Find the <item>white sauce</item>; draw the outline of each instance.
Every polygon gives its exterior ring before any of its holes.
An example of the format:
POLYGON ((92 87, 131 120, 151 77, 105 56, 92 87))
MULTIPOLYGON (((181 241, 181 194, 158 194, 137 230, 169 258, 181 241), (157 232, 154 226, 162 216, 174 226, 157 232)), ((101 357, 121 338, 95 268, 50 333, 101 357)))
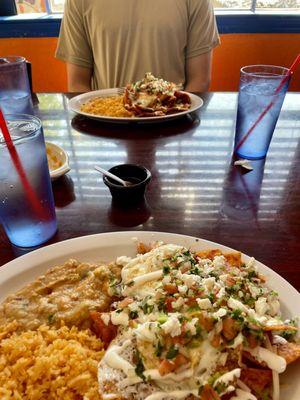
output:
POLYGON ((183 399, 188 396, 192 394, 192 395, 197 396, 198 394, 198 390, 175 390, 177 391, 163 392, 156 392, 146 397, 145 400, 155 400, 170 399, 174 399, 178 400, 183 399))
POLYGON ((126 340, 123 344, 122 346, 114 345, 111 346, 106 352, 103 358, 103 362, 105 362, 109 367, 117 369, 117 370, 121 370, 128 376, 129 374, 132 375, 132 371, 135 375, 134 368, 134 366, 124 359, 119 355, 125 348, 131 344, 131 340, 126 340))
POLYGON ((138 339, 149 342, 155 342, 156 338, 156 335, 155 335, 158 325, 157 323, 153 322, 145 322, 145 323, 138 325, 138 326, 134 331, 138 339))
POLYGON ((244 391, 240 389, 236 389, 236 395, 229 400, 257 400, 257 397, 250 393, 246 391, 244 391))
POLYGON ((179 382, 185 379, 189 378, 193 376, 193 370, 191 369, 187 369, 179 373, 171 373, 164 375, 160 375, 159 370, 157 369, 150 369, 145 371, 142 373, 146 376, 144 377, 157 381, 167 381, 169 380, 175 382, 179 382))
POLYGON ((215 388, 218 384, 223 383, 227 386, 230 383, 236 378, 239 378, 241 373, 241 369, 239 368, 237 368, 224 374, 217 379, 214 384, 214 386, 215 388))
POLYGON ((287 342, 288 341, 284 338, 278 335, 274 335, 273 338, 273 344, 286 344, 287 342))
POLYGON ((129 320, 129 318, 127 313, 123 311, 121 312, 114 311, 112 312, 111 313, 111 322, 115 325, 119 325, 128 326, 129 320))
POLYGON ((200 361, 197 368, 197 373, 201 373, 202 371, 206 371, 206 375, 210 375, 210 372, 217 363, 220 353, 216 348, 212 347, 208 341, 204 341, 201 346, 202 354, 200 361))
MULTIPOLYGON (((163 274, 163 270, 157 270, 159 271, 154 271, 149 273, 138 276, 132 279, 133 284, 132 284, 124 289, 122 294, 125 296, 129 295, 132 292, 138 287, 147 283, 148 282, 155 281, 161 278, 163 274)), ((127 284, 129 283, 128 281, 127 284)))
POLYGON ((119 397, 119 395, 112 393, 107 394, 103 393, 102 396, 103 400, 109 400, 114 399, 119 397))
POLYGON ((110 321, 110 314, 108 313, 102 313, 101 316, 102 321, 106 324, 104 325, 108 325, 110 321))
POLYGON ((243 342, 243 336, 241 332, 235 337, 233 344, 230 346, 226 346, 229 348, 235 348, 242 344, 243 342))
POLYGON ((271 369, 279 373, 283 373, 285 371, 286 367, 286 360, 282 357, 264 348, 260 347, 256 347, 255 349, 247 349, 251 355, 252 355, 259 360, 257 361, 264 361, 270 369, 271 369))

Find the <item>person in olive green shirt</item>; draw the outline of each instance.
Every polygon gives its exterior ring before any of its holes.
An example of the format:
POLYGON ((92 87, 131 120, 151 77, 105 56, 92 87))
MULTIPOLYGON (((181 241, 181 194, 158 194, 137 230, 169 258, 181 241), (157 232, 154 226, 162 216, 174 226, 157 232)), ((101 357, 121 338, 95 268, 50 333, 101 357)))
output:
POLYGON ((151 72, 156 76, 182 85, 187 91, 202 92, 208 90, 211 74, 212 49, 220 43, 212 5, 209 0, 66 0, 65 9, 56 53, 56 57, 67 62, 68 90, 74 92, 82 92, 113 87, 121 87, 127 84, 143 78, 146 72, 151 72))

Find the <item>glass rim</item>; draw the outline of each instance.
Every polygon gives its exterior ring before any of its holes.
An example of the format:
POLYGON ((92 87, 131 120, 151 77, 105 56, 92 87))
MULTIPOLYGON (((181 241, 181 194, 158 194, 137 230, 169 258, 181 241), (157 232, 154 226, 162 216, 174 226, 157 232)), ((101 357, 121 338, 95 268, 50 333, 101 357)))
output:
MULTIPOLYGON (((41 120, 37 117, 33 115, 27 114, 5 114, 5 119, 7 123, 14 120, 22 119, 27 119, 28 122, 34 121, 38 124, 37 125, 33 130, 27 133, 25 131, 23 136, 12 138, 12 143, 17 143, 22 140, 27 139, 34 135, 37 131, 41 129, 42 125, 41 120)), ((0 136, 0 145, 5 146, 7 147, 7 143, 4 138, 0 136)))
POLYGON ((6 63, 0 64, 0 68, 4 68, 9 66, 10 65, 17 65, 22 63, 26 61, 25 57, 21 56, 13 55, 10 55, 6 56, 0 57, 0 59, 6 60, 13 59, 13 61, 10 61, 6 63))
POLYGON ((286 67, 275 65, 259 64, 255 64, 253 65, 249 65, 241 67, 240 72, 245 75, 253 77, 262 77, 268 79, 275 79, 279 77, 287 76, 289 75, 288 71, 290 70, 286 67), (267 75, 262 71, 253 72, 249 72, 245 69, 251 68, 255 68, 256 67, 257 69, 261 68, 272 69, 276 69, 280 70, 285 73, 279 73, 277 75, 275 71, 272 75, 267 75))

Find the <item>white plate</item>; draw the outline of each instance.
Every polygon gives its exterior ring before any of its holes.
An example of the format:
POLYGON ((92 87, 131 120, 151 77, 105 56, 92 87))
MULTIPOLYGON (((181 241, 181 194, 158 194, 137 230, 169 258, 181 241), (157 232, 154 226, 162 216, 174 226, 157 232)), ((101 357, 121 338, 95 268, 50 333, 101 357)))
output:
POLYGON ((150 117, 131 118, 125 117, 115 117, 103 116, 86 113, 81 111, 81 105, 97 97, 107 97, 119 95, 117 88, 112 88, 110 89, 106 89, 94 91, 82 94, 75 97, 69 100, 69 109, 73 111, 78 114, 94 119, 104 121, 117 123, 140 122, 156 122, 168 120, 180 117, 195 111, 202 107, 203 101, 200 97, 191 93, 188 93, 191 99, 191 108, 185 111, 179 113, 162 116, 150 117))
POLYGON ((46 144, 47 153, 50 152, 52 156, 53 156, 58 160, 60 161, 60 167, 55 169, 51 169, 49 168, 51 180, 54 180, 62 176, 68 172, 70 171, 69 160, 68 154, 59 146, 55 144, 50 142, 46 142, 45 144, 46 144))
MULTIPOLYGON (((137 247, 133 238, 138 238, 138 240, 147 243, 157 240, 161 240, 165 242, 178 244, 197 250, 202 250, 214 248, 218 248, 222 251, 232 251, 232 249, 216 243, 188 236, 169 233, 130 231, 128 232, 118 232, 98 234, 94 235, 81 237, 57 243, 37 250, 20 257, 8 263, 0 268, 0 302, 9 294, 15 292, 36 277, 44 273, 49 267, 61 263, 70 258, 76 258, 82 261, 113 261, 117 256, 124 255, 133 256, 137 247)), ((268 285, 279 293, 283 315, 285 317, 300 316, 300 294, 286 281, 276 273, 261 263, 257 262, 258 267, 262 274, 266 275, 268 281, 268 285)), ((300 384, 299 380, 300 372, 300 365, 299 361, 288 367, 285 373, 280 376, 280 380, 282 384, 281 400, 300 400, 300 384)), ((250 258, 246 255, 241 256, 245 262, 250 258)))

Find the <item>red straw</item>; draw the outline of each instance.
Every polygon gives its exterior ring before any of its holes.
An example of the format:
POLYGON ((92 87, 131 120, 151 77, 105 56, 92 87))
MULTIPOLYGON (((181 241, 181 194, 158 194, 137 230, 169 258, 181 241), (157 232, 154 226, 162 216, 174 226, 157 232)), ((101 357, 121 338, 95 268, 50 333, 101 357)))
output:
POLYGON ((1 128, 6 143, 12 160, 15 167, 17 171, 23 186, 27 194, 29 200, 32 206, 39 217, 42 220, 46 218, 45 213, 38 198, 37 197, 35 192, 29 182, 25 172, 18 154, 10 135, 10 134, 2 111, 0 107, 0 130, 1 128))
MULTIPOLYGON (((256 121, 251 127, 245 135, 240 141, 235 148, 235 152, 240 148, 247 139, 251 133, 256 127, 258 124, 272 107, 276 101, 278 99, 273 99, 268 105, 262 113, 261 113, 259 117, 256 121)), ((282 88, 284 85, 292 75, 300 62, 300 53, 293 62, 288 71, 288 72, 281 81, 275 91, 275 94, 279 93, 282 88)))

